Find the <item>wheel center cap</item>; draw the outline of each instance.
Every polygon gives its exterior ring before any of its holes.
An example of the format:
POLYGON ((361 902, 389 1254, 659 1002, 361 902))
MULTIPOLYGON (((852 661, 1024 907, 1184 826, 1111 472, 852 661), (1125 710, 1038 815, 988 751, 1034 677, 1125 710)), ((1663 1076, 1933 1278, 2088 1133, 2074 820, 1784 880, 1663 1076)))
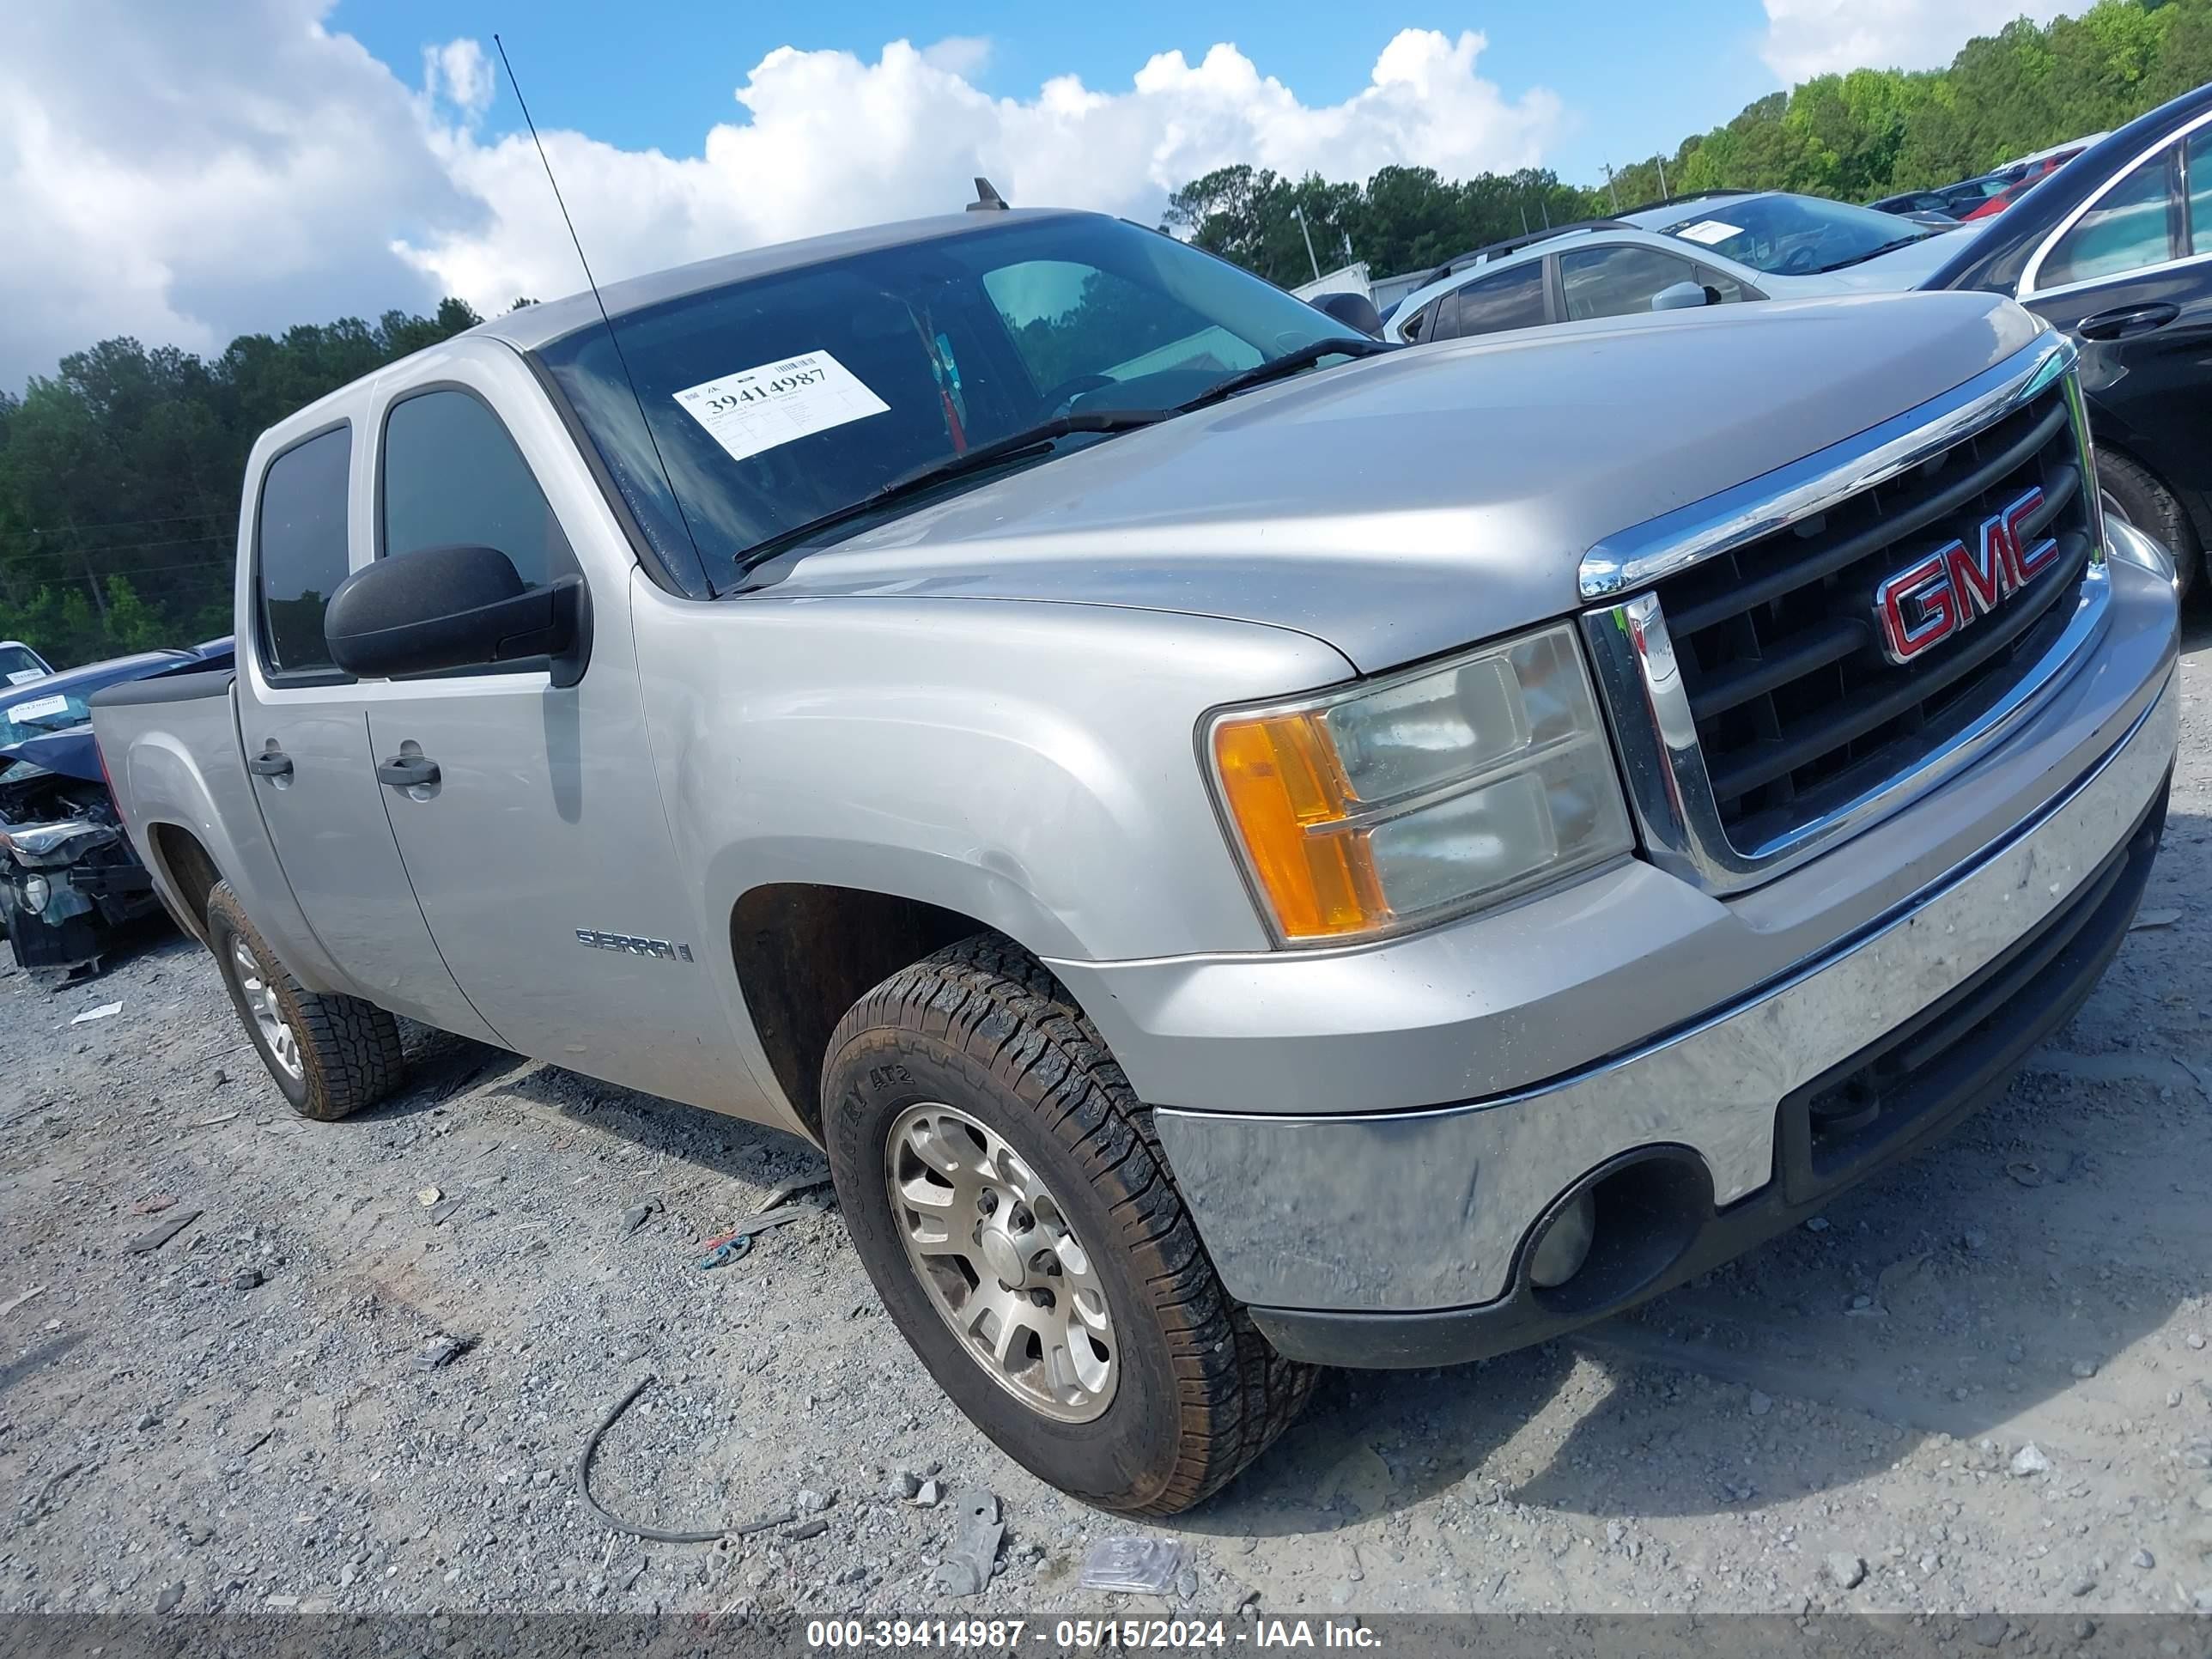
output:
POLYGON ((988 1226, 982 1231, 980 1245, 985 1263, 1001 1283, 1014 1290, 1023 1288, 1027 1278, 1026 1264, 1006 1232, 999 1228, 988 1226))

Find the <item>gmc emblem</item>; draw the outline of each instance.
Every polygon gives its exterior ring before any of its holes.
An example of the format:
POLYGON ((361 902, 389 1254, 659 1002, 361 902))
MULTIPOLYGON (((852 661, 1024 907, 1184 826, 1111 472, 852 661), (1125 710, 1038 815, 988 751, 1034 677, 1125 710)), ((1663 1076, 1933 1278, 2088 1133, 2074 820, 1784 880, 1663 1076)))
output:
POLYGON ((2027 491, 1978 527, 1975 549, 1958 538, 1884 580, 1875 591, 1875 611, 1887 657, 1900 665, 1969 627, 2056 562, 2059 551, 2056 538, 2047 538, 2030 547, 2023 545, 2025 522, 2043 505, 2045 493, 2039 487, 2027 491))

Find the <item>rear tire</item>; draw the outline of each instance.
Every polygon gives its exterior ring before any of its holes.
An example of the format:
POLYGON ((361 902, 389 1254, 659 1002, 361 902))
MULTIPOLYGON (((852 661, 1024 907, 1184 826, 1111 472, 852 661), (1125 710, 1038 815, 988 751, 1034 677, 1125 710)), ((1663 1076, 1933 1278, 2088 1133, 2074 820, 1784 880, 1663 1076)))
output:
POLYGON ((2204 556, 2194 526, 2181 503, 2149 471, 2124 453, 2099 446, 2095 461, 2103 492, 2118 503, 2127 521, 2165 544, 2175 561, 2180 593, 2185 598, 2196 588, 2204 556))
POLYGON ((217 882, 209 895, 207 919, 210 947, 242 1025, 279 1091, 301 1116, 332 1121, 369 1106, 390 1093, 404 1079, 404 1061, 395 1017, 357 997, 313 994, 287 971, 245 912, 228 882, 217 882))
POLYGON ((1152 1133, 1148 1115, 1091 1025, 1043 966, 1003 939, 984 934, 948 947, 886 979, 848 1012, 831 1037, 823 1079, 826 1139, 842 1207, 862 1263, 899 1329, 947 1395, 1010 1456, 1047 1482, 1103 1509, 1129 1515, 1171 1516, 1211 1496, 1261 1454, 1293 1419, 1310 1394, 1316 1370, 1279 1356, 1221 1285, 1152 1133), (1022 1337, 994 1363, 990 1338, 1010 1325, 1022 1337), (893 1200, 899 1194, 927 1190, 922 1205, 893 1200), (975 1322, 981 1339, 962 1334, 962 1319, 975 1322))

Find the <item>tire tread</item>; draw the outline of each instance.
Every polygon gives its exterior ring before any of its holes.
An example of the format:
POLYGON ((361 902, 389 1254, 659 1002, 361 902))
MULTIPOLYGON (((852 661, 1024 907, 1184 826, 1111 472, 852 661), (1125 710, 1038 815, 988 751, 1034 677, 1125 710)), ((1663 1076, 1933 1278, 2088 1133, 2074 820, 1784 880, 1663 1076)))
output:
POLYGON ((1036 1121, 1087 1172, 1113 1214, 1128 1222, 1119 1243, 1133 1254, 1136 1279, 1154 1291, 1150 1311, 1161 1325, 1175 1370, 1181 1429, 1171 1469, 1155 1492, 1083 1496, 1126 1513, 1158 1516, 1178 1513, 1212 1495, 1256 1458, 1295 1419, 1314 1388, 1315 1368, 1281 1358, 1223 1286, 1177 1189, 1148 1114, 1097 1033, 1054 975, 1036 959, 997 934, 980 934, 950 945, 890 976, 848 1012, 830 1040, 828 1076, 854 1042, 895 1041, 900 1033, 939 1038, 960 1050, 1033 1111, 1036 1121))

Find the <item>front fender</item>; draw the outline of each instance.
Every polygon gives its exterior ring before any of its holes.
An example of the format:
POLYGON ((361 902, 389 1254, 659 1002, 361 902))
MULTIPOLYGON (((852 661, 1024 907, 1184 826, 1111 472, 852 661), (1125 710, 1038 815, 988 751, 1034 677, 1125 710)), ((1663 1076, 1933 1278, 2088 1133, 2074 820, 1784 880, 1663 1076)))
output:
POLYGON ((710 938, 747 890, 771 882, 813 882, 892 894, 959 911, 1043 956, 1103 960, 1267 948, 1267 935, 1215 816, 1194 741, 1200 715, 1218 703, 1333 684, 1352 672, 1337 651, 1306 635, 1248 623, 1094 606, 1009 601, 760 599, 696 605, 655 594, 639 605, 640 663, 681 868, 696 872, 701 936, 710 938))

